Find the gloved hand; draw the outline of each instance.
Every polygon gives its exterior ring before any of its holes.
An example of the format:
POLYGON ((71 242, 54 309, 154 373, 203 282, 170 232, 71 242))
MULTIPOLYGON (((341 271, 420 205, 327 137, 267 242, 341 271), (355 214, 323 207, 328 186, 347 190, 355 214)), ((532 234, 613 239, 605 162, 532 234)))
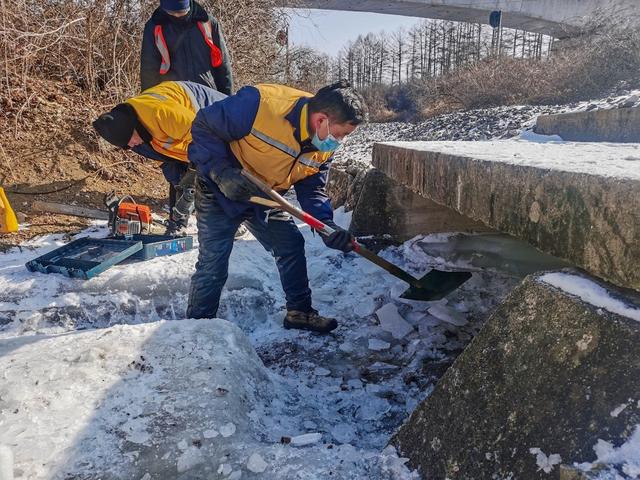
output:
POLYGON ((331 235, 327 236, 322 235, 321 238, 327 247, 345 252, 345 253, 353 251, 354 247, 353 243, 355 239, 348 231, 338 226, 332 220, 325 220, 323 223, 335 230, 331 235))
POLYGON ((241 170, 236 168, 228 167, 217 175, 211 171, 210 177, 217 185, 222 193, 228 198, 235 201, 248 201, 250 197, 259 194, 259 190, 247 179, 241 175, 241 170))

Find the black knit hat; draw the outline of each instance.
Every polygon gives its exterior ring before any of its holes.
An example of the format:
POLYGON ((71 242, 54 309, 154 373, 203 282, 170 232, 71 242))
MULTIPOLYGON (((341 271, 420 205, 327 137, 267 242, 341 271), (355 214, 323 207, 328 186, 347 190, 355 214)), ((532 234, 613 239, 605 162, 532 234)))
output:
POLYGON ((120 103, 109 112, 101 115, 93 122, 93 126, 100 136, 110 143, 121 148, 126 148, 138 123, 138 119, 134 109, 131 105, 124 103, 120 103))

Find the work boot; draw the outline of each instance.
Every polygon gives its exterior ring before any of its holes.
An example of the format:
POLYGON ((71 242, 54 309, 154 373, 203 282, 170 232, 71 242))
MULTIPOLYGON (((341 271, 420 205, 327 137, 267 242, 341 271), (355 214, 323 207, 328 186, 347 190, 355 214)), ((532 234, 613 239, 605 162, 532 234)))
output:
POLYGON ((294 310, 289 310, 287 313, 283 323, 285 329, 296 329, 313 331, 323 333, 328 333, 337 328, 338 325, 336 319, 321 316, 316 310, 312 309, 311 311, 305 312, 294 310))

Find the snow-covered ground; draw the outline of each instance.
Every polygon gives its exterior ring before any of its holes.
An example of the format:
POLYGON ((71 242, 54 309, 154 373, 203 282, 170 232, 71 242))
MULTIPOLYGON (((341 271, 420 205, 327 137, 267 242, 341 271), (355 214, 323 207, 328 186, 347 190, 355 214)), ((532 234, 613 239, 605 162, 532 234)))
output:
MULTIPOLYGON (((49 478, 77 474, 84 478, 117 478, 117 471, 137 469, 142 478, 199 478, 197 472, 214 472, 210 478, 320 478, 371 479, 412 478, 412 474, 386 445, 392 433, 431 390, 436 380, 478 330, 490 312, 530 268, 527 254, 522 255, 524 271, 513 270, 514 257, 504 262, 509 268, 501 268, 500 250, 512 252, 512 245, 498 237, 479 237, 479 243, 452 255, 451 246, 470 241, 459 236, 440 235, 418 238, 384 252, 385 257, 419 275, 432 266, 467 268, 475 272, 473 278, 446 300, 428 303, 399 300, 406 285, 359 257, 329 250, 302 225, 306 240, 309 271, 316 308, 339 319, 340 327, 328 336, 282 329, 284 301, 273 260, 249 234, 236 242, 219 316, 240 327, 249 340, 231 341, 233 327, 227 322, 174 321, 183 318, 197 251, 115 267, 88 281, 28 272, 23 263, 64 243, 61 236, 44 237, 0 256, 0 446, 0 463, 14 457, 16 478, 49 478), (220 387, 229 400, 228 412, 207 412, 219 405, 220 387), (213 375, 208 368, 226 368, 230 375, 213 375), (159 456, 155 464, 149 464, 150 451, 159 456), (232 358, 220 357, 219 343, 232 358)), ((106 230, 99 225, 84 234, 103 236, 106 230)), ((338 222, 347 225, 350 217, 340 211, 338 222)))
MULTIPOLYGON (((425 303, 399 299, 406 285, 358 256, 329 250, 303 225, 314 305, 322 314, 335 316, 341 325, 330 336, 282 329, 284 300, 273 260, 248 233, 236 242, 218 319, 203 321, 184 320, 190 279, 198 250, 174 256, 117 266, 88 281, 28 272, 23 264, 69 241, 60 235, 43 237, 0 255, 0 480, 52 478, 138 478, 145 480, 172 478, 371 479, 403 479, 416 478, 392 450, 385 448, 393 432, 431 391, 441 375, 481 327, 487 316, 525 274, 566 265, 500 235, 435 235, 419 237, 381 252, 383 256, 419 277, 431 267, 473 270, 473 278, 443 301, 425 303)), ((527 134, 538 114, 637 105, 638 97, 633 91, 621 97, 560 107, 507 107, 440 116, 420 124, 372 124, 358 130, 339 153, 338 161, 369 163, 373 141, 416 140, 486 140, 518 136, 534 142, 551 141, 527 134)), ((594 446, 595 457, 637 475, 638 432, 626 444, 617 448, 604 442, 594 446)), ((79 235, 104 236, 107 230, 99 223, 79 235)), ((547 277, 551 285, 566 287, 565 277, 547 277)), ((338 211, 337 222, 347 227, 350 215, 338 211)))

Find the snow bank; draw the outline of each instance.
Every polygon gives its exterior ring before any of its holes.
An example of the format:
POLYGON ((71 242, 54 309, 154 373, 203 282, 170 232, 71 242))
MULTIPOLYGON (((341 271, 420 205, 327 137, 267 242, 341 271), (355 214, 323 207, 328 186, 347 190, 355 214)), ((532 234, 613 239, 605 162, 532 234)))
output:
POLYGON ((640 321, 640 310, 630 307, 620 300, 615 298, 604 288, 592 280, 578 275, 559 272, 555 272, 542 275, 538 278, 544 282, 579 298, 585 302, 594 306, 628 318, 640 321))
POLYGON ((9 446, 15 455, 15 467, 25 479, 50 478, 54 472, 58 475, 87 473, 118 476, 122 478, 140 478, 147 472, 165 472, 168 478, 172 473, 196 468, 205 471, 218 468, 218 460, 232 440, 222 436, 212 439, 205 438, 204 431, 221 430, 228 424, 233 424, 235 435, 246 436, 255 426, 250 425, 248 411, 259 400, 268 402, 274 395, 274 389, 262 364, 244 335, 237 327, 223 320, 184 320, 70 333, 61 335, 20 337, 0 342, 0 371, 4 372, 0 390, 2 417, 0 432, 0 443, 9 446))

